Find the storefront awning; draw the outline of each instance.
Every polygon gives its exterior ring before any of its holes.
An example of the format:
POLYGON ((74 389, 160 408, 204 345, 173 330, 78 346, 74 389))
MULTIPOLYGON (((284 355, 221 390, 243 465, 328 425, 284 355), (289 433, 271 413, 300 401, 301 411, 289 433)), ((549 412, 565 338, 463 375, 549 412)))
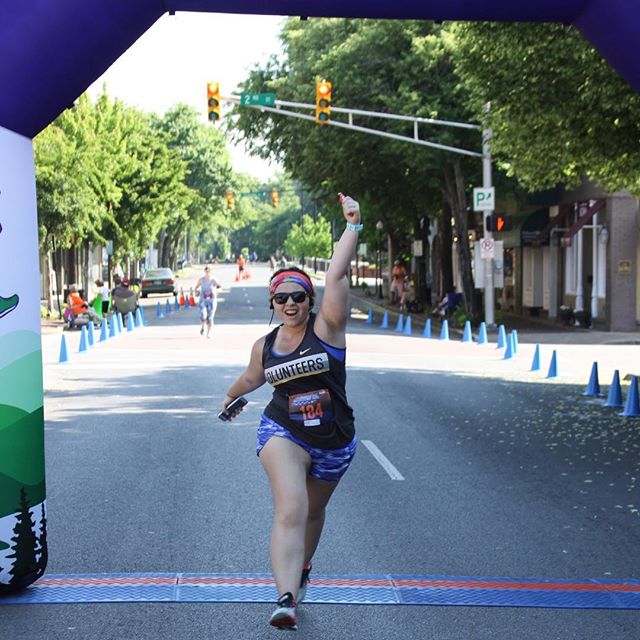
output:
POLYGON ((572 239, 586 224, 590 222, 594 215, 604 207, 605 203, 604 198, 587 202, 582 202, 578 204, 578 216, 576 221, 563 235, 561 239, 561 243, 563 247, 567 247, 571 246, 572 239))
POLYGON ((521 246, 526 247, 535 247, 549 244, 549 233, 546 234, 546 240, 542 240, 542 234, 549 224, 549 211, 546 207, 537 210, 530 214, 524 221, 520 230, 521 246))

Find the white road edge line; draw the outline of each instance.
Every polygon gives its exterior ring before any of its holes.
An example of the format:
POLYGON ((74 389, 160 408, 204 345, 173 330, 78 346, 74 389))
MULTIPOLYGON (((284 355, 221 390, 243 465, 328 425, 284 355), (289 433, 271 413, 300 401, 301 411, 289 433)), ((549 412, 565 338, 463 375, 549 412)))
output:
POLYGON ((367 440, 362 440, 362 444, 368 449, 373 456, 388 474, 392 480, 403 480, 405 479, 397 469, 381 451, 373 441, 367 440))

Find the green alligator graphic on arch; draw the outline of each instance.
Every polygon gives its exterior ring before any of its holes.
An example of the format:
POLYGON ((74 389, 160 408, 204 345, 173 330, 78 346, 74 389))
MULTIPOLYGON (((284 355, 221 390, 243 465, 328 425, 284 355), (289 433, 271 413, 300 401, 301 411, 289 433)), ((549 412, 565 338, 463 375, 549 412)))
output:
MULTIPOLYGON (((15 294, 5 298, 0 295, 0 319, 12 311, 18 306, 19 302, 19 296, 15 294)), ((0 235, 2 232, 2 226, 0 222, 0 235)))

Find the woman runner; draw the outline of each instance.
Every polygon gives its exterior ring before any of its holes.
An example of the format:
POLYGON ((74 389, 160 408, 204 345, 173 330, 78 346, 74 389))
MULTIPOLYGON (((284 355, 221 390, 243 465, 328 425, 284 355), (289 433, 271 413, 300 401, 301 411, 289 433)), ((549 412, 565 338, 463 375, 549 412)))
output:
POLYGON ((269 294, 272 308, 281 322, 280 326, 254 344, 248 366, 227 391, 222 404, 222 410, 237 397, 247 394, 268 382, 274 387, 272 400, 264 410, 257 434, 257 453, 269 479, 275 510, 270 547, 271 564, 279 596, 270 624, 281 629, 297 629, 296 607, 304 598, 311 569, 311 562, 322 532, 327 504, 354 456, 356 447, 353 413, 345 394, 345 333, 349 310, 349 286, 347 274, 361 228, 359 204, 351 198, 340 196, 347 227, 336 246, 326 277, 323 299, 317 314, 312 313, 315 292, 309 276, 303 271, 292 267, 278 270, 271 276, 269 294))
POLYGON ((209 338, 217 305, 217 290, 221 285, 210 275, 210 266, 206 265, 204 269, 204 275, 199 278, 196 284, 195 293, 199 295, 200 317, 201 326, 200 331, 200 335, 204 335, 205 325, 207 330, 207 338, 209 338))

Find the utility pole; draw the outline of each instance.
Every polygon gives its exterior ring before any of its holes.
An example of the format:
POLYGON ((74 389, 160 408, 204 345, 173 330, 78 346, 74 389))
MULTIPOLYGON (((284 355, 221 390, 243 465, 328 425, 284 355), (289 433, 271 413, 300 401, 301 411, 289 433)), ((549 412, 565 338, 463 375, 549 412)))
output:
MULTIPOLYGON (((495 326, 495 311, 493 266, 494 258, 490 257, 485 260, 484 276, 485 276, 484 298, 485 310, 485 322, 488 328, 495 326)), ((492 159, 490 149, 490 140, 492 136, 492 129, 484 129, 482 135, 482 156, 483 178, 483 188, 486 189, 492 187, 492 159)), ((493 210, 485 210, 483 213, 483 220, 484 238, 492 240, 493 236, 492 232, 487 230, 487 219, 493 212, 493 210)), ((489 103, 485 107, 486 112, 489 108, 489 103)))

